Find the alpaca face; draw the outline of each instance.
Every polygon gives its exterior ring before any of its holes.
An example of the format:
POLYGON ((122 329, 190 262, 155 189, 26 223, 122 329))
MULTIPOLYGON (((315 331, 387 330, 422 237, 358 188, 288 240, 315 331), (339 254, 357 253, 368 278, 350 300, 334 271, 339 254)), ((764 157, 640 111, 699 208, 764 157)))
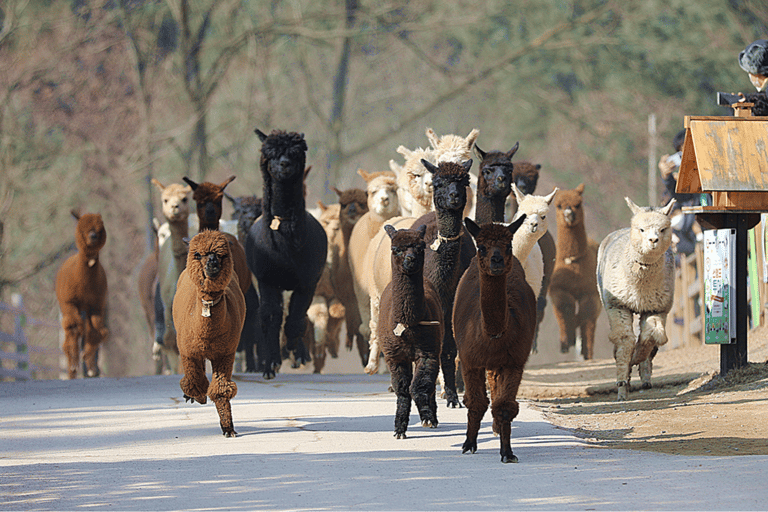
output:
POLYGON ((554 200, 558 223, 562 223, 568 227, 573 227, 583 222, 584 216, 582 205, 583 199, 582 194, 585 186, 582 184, 574 190, 562 190, 558 192, 554 200))
POLYGON ((174 222, 185 221, 188 217, 190 212, 189 207, 189 195, 192 191, 191 187, 175 183, 162 188, 161 196, 162 210, 164 216, 170 222, 174 222))
POLYGON ((360 189, 350 189, 342 191, 334 188, 339 198, 340 210, 339 216, 342 223, 348 226, 354 225, 368 210, 368 205, 367 192, 360 189))
POLYGON ((428 162, 423 160, 424 167, 433 175, 434 196, 434 203, 437 209, 454 211, 457 210, 463 210, 467 200, 467 189, 469 186, 469 170, 472 164, 472 160, 469 160, 462 165, 450 162, 445 162, 436 167, 428 162))
POLYGON ((550 204, 558 191, 557 187, 547 196, 543 196, 527 195, 521 192, 515 184, 514 188, 515 194, 518 204, 518 210, 515 217, 525 214, 526 218, 521 228, 521 233, 538 235, 540 238, 548 229, 548 215, 550 204))
POLYGON ((392 262, 392 269, 399 268, 403 274, 410 275, 419 271, 423 268, 424 260, 424 254, 426 245, 423 239, 426 231, 426 226, 422 225, 417 230, 409 229, 397 230, 390 225, 386 225, 385 229, 391 240, 392 262))
POLYGON ((631 222, 630 239, 633 248, 644 256, 643 263, 650 263, 657 260, 662 257, 671 244, 672 238, 672 233, 670 217, 655 209, 650 211, 642 211, 634 215, 631 222))
POLYGON ((100 214, 84 214, 78 219, 76 233, 76 245, 80 250, 99 251, 105 245, 106 239, 106 231, 100 214))
POLYGON ((238 235, 243 234, 247 232, 255 221, 262 213, 262 199, 255 196, 242 196, 234 198, 230 196, 226 195, 232 203, 233 209, 232 219, 238 221, 238 235))
POLYGON ((505 197, 509 195, 511 190, 511 185, 513 181, 513 164, 505 154, 497 151, 487 153, 485 158, 481 161, 478 182, 478 193, 486 197, 505 197))
POLYGON ((277 181, 295 180, 298 176, 305 177, 305 167, 307 146, 303 134, 292 132, 274 131, 268 136, 257 130, 257 134, 262 141, 262 169, 267 171, 277 181))
POLYGON ((518 162, 514 164, 513 181, 520 191, 526 194, 532 194, 536 188, 539 176, 540 164, 533 164, 529 162, 518 162))
POLYGON ((393 179, 382 178, 369 183, 368 188, 368 208, 379 216, 389 218, 397 214, 399 210, 399 203, 397 195, 397 187, 393 179))
POLYGON ((511 267, 514 256, 512 246, 513 237, 527 217, 522 215, 508 226, 498 223, 483 224, 482 228, 469 218, 465 218, 465 225, 476 242, 477 252, 476 258, 480 272, 490 276, 497 276, 506 274, 511 267))
POLYGON ((193 237, 189 244, 189 249, 187 261, 187 268, 193 282, 197 283, 201 290, 208 292, 224 291, 231 279, 234 269, 227 238, 222 232, 206 230, 193 237))

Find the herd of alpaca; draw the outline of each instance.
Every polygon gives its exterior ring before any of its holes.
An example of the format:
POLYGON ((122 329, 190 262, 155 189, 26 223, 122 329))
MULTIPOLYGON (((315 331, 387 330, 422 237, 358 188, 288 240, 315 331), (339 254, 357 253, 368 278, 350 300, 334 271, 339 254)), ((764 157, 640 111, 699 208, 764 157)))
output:
MULTIPOLYGON (((276 130, 268 134, 255 130, 261 142, 260 168, 264 186, 262 196, 229 197, 224 191, 235 175, 218 184, 183 178, 185 185, 153 182, 160 194, 165 224, 156 226, 157 245, 141 264, 138 287, 147 323, 154 336, 154 357, 166 360, 170 371, 184 373, 179 384, 188 402, 214 401, 224 436, 235 437, 230 403, 238 388, 232 380, 236 352, 244 352, 246 370, 272 380, 287 357, 296 368, 314 361, 314 372, 322 373, 327 355, 338 357, 343 326, 348 350, 356 346, 366 373, 377 373, 383 355, 396 397, 394 436, 405 439, 412 401, 425 428, 439 426, 436 388, 439 380, 448 407, 459 407, 462 381, 468 423, 462 451, 476 453, 481 420, 490 405, 502 462, 518 462, 511 445, 511 423, 518 413, 517 394, 529 355, 534 351, 548 296, 560 331, 559 350, 567 353, 581 338, 581 357, 593 359, 596 322, 602 308, 606 309, 616 365, 618 400, 627 400, 632 367, 637 366, 643 388, 651 387, 652 359, 666 341, 665 322, 672 305, 674 265, 669 217, 674 201, 662 208, 640 207, 625 198, 633 215, 630 227, 612 232, 599 245, 587 236, 583 203, 584 183, 569 191, 556 188, 544 196, 534 195, 541 165, 512 161, 519 144, 508 151, 484 151, 475 144, 480 131, 473 129, 467 136, 439 135, 427 128, 428 148, 396 148, 405 162, 389 161, 390 171, 358 172, 367 188, 335 189, 339 203, 320 206, 314 215, 306 209, 307 146, 303 134, 276 130), (223 197, 231 202, 238 236, 221 231, 223 197), (190 199, 195 200, 198 231, 190 241, 190 199), (549 230, 549 210, 553 206, 556 222, 556 242, 549 230), (479 159, 477 179, 471 174, 473 152, 479 159), (210 360, 211 382, 204 371, 210 360)), ((107 239, 101 216, 74 212, 78 252, 61 265, 56 281, 70 379, 76 377, 81 360, 87 377, 99 376, 98 348, 109 332, 106 327, 107 279, 98 256, 107 239)))

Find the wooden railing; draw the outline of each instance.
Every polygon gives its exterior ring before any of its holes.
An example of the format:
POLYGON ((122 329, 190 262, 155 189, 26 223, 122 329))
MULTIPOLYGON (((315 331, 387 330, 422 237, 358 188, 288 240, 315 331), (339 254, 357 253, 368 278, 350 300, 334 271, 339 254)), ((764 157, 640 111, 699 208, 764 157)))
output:
POLYGON ((689 255, 680 255, 680 265, 676 268, 675 285, 675 295, 673 308, 668 317, 667 324, 667 330, 670 341, 671 347, 696 345, 703 343, 702 335, 703 331, 703 304, 701 299, 704 295, 704 283, 698 270, 703 268, 703 249, 702 244, 698 243, 695 252, 689 255))
MULTIPOLYGON (((33 364, 29 355, 34 354, 38 359, 46 355, 50 356, 52 350, 28 344, 27 330, 31 327, 43 327, 47 330, 54 328, 58 325, 45 320, 37 320, 28 316, 21 295, 13 293, 11 304, 0 302, 0 314, 12 314, 12 332, 5 332, 0 328, 0 380, 27 380, 34 379, 39 372, 44 371, 49 373, 57 369, 33 364)), ((2 325, 10 326, 11 322, 6 322, 2 325)))

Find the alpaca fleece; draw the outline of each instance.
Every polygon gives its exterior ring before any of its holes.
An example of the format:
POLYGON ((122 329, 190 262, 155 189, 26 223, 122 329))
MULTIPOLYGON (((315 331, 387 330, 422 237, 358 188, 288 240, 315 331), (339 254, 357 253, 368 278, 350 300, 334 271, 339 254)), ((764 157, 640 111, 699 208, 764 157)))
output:
POLYGON ((184 376, 179 383, 186 400, 205 404, 208 396, 215 404, 224 436, 229 437, 237 436, 233 424, 230 401, 237 394, 237 385, 231 380, 235 355, 246 316, 246 303, 234 269, 231 245, 223 232, 205 230, 194 237, 189 244, 187 266, 180 276, 173 304, 173 316, 178 335, 177 342, 184 376), (211 361, 212 379, 209 384, 205 371, 205 359, 211 361))

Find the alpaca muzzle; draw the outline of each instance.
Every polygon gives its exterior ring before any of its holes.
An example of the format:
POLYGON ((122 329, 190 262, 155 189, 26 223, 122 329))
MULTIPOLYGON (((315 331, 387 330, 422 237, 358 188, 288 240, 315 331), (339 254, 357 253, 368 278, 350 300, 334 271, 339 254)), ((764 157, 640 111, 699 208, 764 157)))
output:
POLYGON ((204 272, 207 278, 211 278, 212 279, 218 276, 222 269, 221 259, 215 254, 211 254, 207 259, 204 266, 204 272))

